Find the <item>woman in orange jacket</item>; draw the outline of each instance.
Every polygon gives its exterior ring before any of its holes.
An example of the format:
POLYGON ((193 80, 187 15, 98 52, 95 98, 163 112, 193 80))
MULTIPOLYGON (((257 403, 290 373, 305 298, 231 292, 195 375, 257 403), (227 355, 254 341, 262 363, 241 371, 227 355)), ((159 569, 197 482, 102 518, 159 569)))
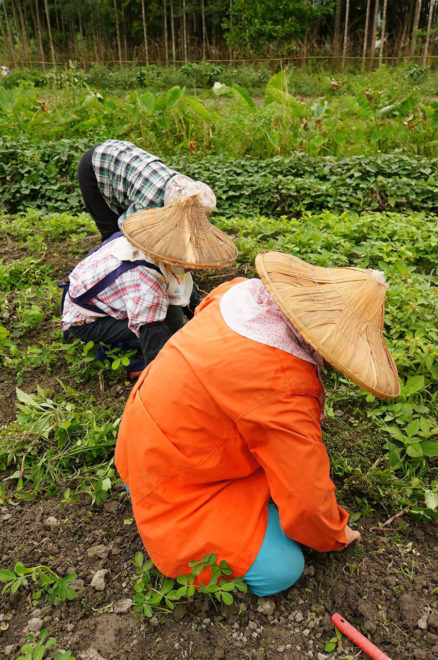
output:
POLYGON ((171 577, 190 572, 188 562, 212 553, 229 563, 235 576, 243 576, 253 592, 262 596, 286 589, 297 580, 305 564, 299 543, 321 551, 341 550, 361 537, 348 526, 348 514, 337 504, 326 451, 322 443, 320 422, 324 415, 324 391, 318 374, 324 359, 367 390, 383 398, 393 398, 399 391, 397 371, 382 335, 386 283, 382 272, 350 268, 327 269, 312 266, 285 253, 267 252, 257 256, 256 265, 260 280, 239 278, 215 288, 198 307, 194 318, 173 336, 141 376, 130 397, 122 419, 116 451, 116 466, 130 492, 135 519, 147 552, 160 571, 171 577))

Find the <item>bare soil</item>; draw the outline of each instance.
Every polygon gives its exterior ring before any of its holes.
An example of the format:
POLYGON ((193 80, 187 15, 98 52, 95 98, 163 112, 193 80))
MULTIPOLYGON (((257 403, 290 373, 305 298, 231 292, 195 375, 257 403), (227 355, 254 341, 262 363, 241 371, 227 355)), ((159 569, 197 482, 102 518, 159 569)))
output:
POLYGON ((245 594, 230 607, 218 607, 204 597, 177 606, 175 613, 147 619, 130 609, 120 614, 124 599, 132 599, 135 570, 132 562, 135 552, 143 549, 134 524, 130 524, 132 513, 127 495, 120 489, 100 508, 91 508, 87 502, 61 504, 58 500, 5 505, 0 508, 2 532, 0 550, 1 566, 11 568, 18 559, 26 566, 49 565, 61 575, 76 571, 78 595, 75 600, 56 607, 43 601, 33 608, 27 589, 1 598, 0 620, 8 626, 0 638, 0 657, 15 657, 26 638, 25 630, 32 619, 41 619, 42 624, 57 641, 55 649, 70 649, 77 658, 119 660, 210 658, 215 660, 245 658, 260 659, 283 659, 357 656, 358 650, 345 639, 340 650, 330 654, 324 652, 324 645, 334 634, 330 616, 337 611, 367 635, 393 659, 432 659, 438 657, 437 531, 435 526, 417 527, 411 520, 399 518, 386 533, 373 530, 379 519, 368 520, 358 526, 364 538, 361 545, 339 553, 321 554, 306 550, 306 568, 303 576, 293 588, 274 597, 262 599, 245 594), (98 591, 89 583, 99 569, 107 569, 104 590, 98 591))
MULTIPOLYGON (((43 627, 57 640, 53 650, 70 649, 75 657, 84 660, 172 660, 191 658, 219 660, 248 658, 253 660, 278 659, 366 657, 345 638, 334 653, 324 652, 324 645, 335 635, 330 616, 337 611, 370 638, 392 659, 432 660, 438 658, 438 542, 436 525, 418 525, 406 515, 401 516, 382 531, 375 528, 388 517, 383 508, 357 524, 362 536, 362 543, 341 553, 320 554, 307 549, 305 573, 293 588, 272 598, 260 599, 251 595, 241 595, 231 607, 221 607, 201 595, 189 603, 178 604, 174 613, 146 618, 134 612, 127 599, 132 599, 135 570, 132 562, 135 552, 144 550, 136 530, 128 497, 122 488, 116 487, 110 499, 99 507, 92 507, 86 499, 76 503, 45 499, 12 504, 6 499, 0 510, 0 567, 11 569, 18 560, 26 566, 46 564, 62 575, 77 572, 76 599, 56 607, 41 598, 37 606, 31 605, 31 586, 0 597, 0 658, 16 658, 29 630, 43 627), (89 583, 99 569, 107 570, 103 591, 97 590, 89 583)), ((58 389, 57 376, 76 389, 82 389, 109 408, 129 396, 130 386, 124 383, 76 382, 61 360, 56 374, 40 370, 29 372, 20 387, 31 393, 37 386, 58 389)), ((88 237, 79 243, 73 255, 69 244, 48 245, 54 278, 60 279, 93 244, 88 237)), ((3 425, 15 418, 15 374, 6 368, 0 381, 0 412, 3 425)), ((53 321, 47 319, 22 340, 23 345, 48 338, 48 330, 53 330, 53 321)), ((206 291, 238 273, 198 277, 201 289, 206 291)), ((9 239, 4 256, 8 259, 17 259, 29 253, 9 239)), ((333 420, 330 432, 341 434, 345 426, 333 420)), ((351 509, 354 502, 340 502, 351 509)))

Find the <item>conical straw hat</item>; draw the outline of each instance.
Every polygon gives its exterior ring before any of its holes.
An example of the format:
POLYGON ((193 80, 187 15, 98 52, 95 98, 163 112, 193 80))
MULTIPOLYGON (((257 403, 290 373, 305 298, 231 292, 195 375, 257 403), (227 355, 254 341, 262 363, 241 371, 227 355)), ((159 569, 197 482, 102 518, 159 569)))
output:
POLYGON ((163 207, 139 211, 129 216, 122 225, 122 231, 129 242, 144 253, 159 261, 179 265, 191 270, 202 269, 219 269, 227 267, 233 264, 237 255, 237 250, 233 242, 221 231, 209 222, 197 195, 177 199, 163 207))
POLYGON ((255 265, 263 284, 288 319, 305 340, 333 366, 361 387, 382 399, 392 399, 400 393, 397 369, 383 337, 384 308, 387 287, 383 272, 350 267, 328 268, 313 266, 291 255, 275 251, 267 251, 257 255, 255 265))

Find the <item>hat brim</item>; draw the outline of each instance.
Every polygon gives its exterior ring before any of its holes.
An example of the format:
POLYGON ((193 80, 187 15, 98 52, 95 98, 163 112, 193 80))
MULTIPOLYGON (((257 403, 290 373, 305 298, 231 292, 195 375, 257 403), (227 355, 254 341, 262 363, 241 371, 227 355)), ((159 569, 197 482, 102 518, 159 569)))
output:
MULTIPOLYGON (((340 294, 338 299, 333 298, 333 289, 330 290, 331 300, 326 299, 323 287, 319 286, 315 295, 315 287, 306 286, 302 278, 297 277, 295 266, 303 264, 308 267, 307 275, 319 269, 288 254, 275 251, 267 251, 257 255, 255 263, 257 271, 266 289, 288 319, 305 340, 329 363, 359 386, 381 399, 393 399, 401 392, 396 365, 386 345, 382 332, 373 324, 367 323, 358 314, 355 318, 351 305, 347 305, 340 294), (342 312, 343 304, 346 311, 342 312)), ((362 269, 337 269, 344 270, 358 271, 358 276, 363 273, 362 269)))
POLYGON ((179 266, 189 270, 217 270, 226 268, 234 264, 237 256, 237 250, 233 242, 219 229, 208 221, 198 195, 179 198, 162 207, 141 210, 127 217, 122 226, 123 233, 129 242, 143 253, 158 261, 179 266))
POLYGON ((158 261, 165 263, 182 267, 188 270, 221 270, 234 265, 237 257, 237 249, 232 241, 220 230, 216 227, 213 228, 213 232, 216 238, 231 256, 221 261, 212 262, 207 259, 201 263, 197 262, 196 263, 176 258, 169 255, 165 255, 161 252, 157 252, 147 246, 143 243, 136 240, 135 236, 130 229, 129 224, 125 227, 129 217, 122 226, 122 231, 127 239, 133 246, 138 248, 143 253, 158 261))

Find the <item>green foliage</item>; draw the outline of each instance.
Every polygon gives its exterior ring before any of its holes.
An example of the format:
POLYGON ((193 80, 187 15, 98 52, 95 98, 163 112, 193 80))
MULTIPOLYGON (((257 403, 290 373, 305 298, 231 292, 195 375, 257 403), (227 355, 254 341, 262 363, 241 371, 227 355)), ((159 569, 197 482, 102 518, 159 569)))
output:
POLYGON ((76 483, 76 491, 88 493, 93 503, 98 504, 107 498, 116 479, 113 464, 113 449, 116 441, 120 410, 112 410, 112 419, 108 421, 108 409, 93 406, 93 399, 59 383, 62 391, 50 399, 49 392, 38 387, 36 394, 28 394, 17 388, 18 409, 17 420, 0 430, 0 470, 18 468, 7 477, 8 483, 15 483, 17 492, 30 497, 43 492, 55 494, 66 485, 76 483))
MULTIPOLYGON (((28 636, 28 642, 21 647, 20 654, 15 660, 41 660, 46 656, 46 652, 53 648, 56 642, 56 638, 52 637, 48 638, 48 631, 45 629, 41 629, 38 639, 34 635, 30 634, 28 636)), ((68 649, 67 651, 57 651, 53 656, 53 660, 75 660, 75 658, 68 649)))
MULTIPOLYGON (((378 210, 425 210, 436 213, 438 209, 438 176, 437 159, 397 154, 383 154, 375 156, 355 156, 342 160, 298 153, 289 157, 274 157, 262 161, 251 158, 230 160, 220 157, 213 157, 197 160, 182 156, 169 158, 167 162, 172 167, 212 186, 218 199, 218 212, 227 215, 260 213, 272 216, 285 214, 299 215, 305 210, 318 211, 326 209, 337 211, 352 209, 357 211, 378 210)), ((8 233, 27 238, 32 228, 37 229, 46 240, 74 235, 73 228, 75 220, 67 214, 61 219, 48 215, 47 211, 64 211, 77 212, 82 210, 76 179, 77 160, 88 147, 82 140, 63 141, 42 143, 36 147, 26 140, 20 140, 20 147, 0 141, 0 209, 7 213, 39 208, 33 215, 1 222, 8 233), (34 157, 42 161, 36 172, 31 164, 34 157), (58 161, 56 157, 62 147, 64 160, 58 161), (26 184, 37 179, 38 186, 26 184)), ((85 214, 75 228, 82 236, 96 232, 91 221, 85 214)), ((197 116, 211 110, 199 101, 192 99, 187 111, 197 116)), ((276 134, 274 130, 266 139, 271 140, 276 134)), ((140 141, 139 146, 149 147, 140 141)))
POLYGON ((38 601, 44 591, 48 600, 56 605, 62 602, 73 600, 76 595, 74 588, 69 586, 77 577, 77 573, 72 573, 64 578, 60 577, 51 569, 47 566, 43 565, 32 567, 25 567, 21 562, 17 562, 14 567, 13 571, 5 569, 0 569, 0 582, 5 583, 1 593, 4 594, 9 591, 13 594, 17 592, 22 586, 27 586, 29 579, 38 587, 33 592, 32 597, 34 601, 38 601))
POLYGON ((147 88, 158 91, 177 85, 195 89, 209 89, 218 79, 227 84, 236 83, 248 88, 254 93, 260 93, 271 74, 270 69, 264 65, 241 64, 231 67, 209 62, 188 62, 179 67, 165 68, 154 64, 141 67, 122 67, 112 68, 95 63, 86 71, 81 70, 67 71, 63 69, 52 69, 46 72, 33 69, 13 69, 8 76, 0 77, 0 87, 11 89, 18 87, 22 89, 43 88, 53 89, 84 88, 89 87, 104 90, 130 90, 140 88, 147 88))
POLYGON ((42 264, 41 260, 37 260, 31 257, 25 257, 25 258, 4 264, 0 264, 0 290, 4 292, 12 291, 17 288, 24 288, 28 287, 36 281, 43 280, 48 276, 51 270, 50 264, 42 264))
POLYGON ((20 214, 12 218, 1 218, 0 222, 3 232, 19 241, 20 245, 24 245, 30 250, 35 247, 33 242, 39 237, 45 241, 67 240, 72 244, 73 250, 76 242, 88 235, 96 234, 97 230, 94 222, 87 213, 73 215, 69 212, 61 213, 57 211, 55 215, 31 208, 26 210, 26 214, 20 214))
POLYGON ((176 579, 166 578, 154 567, 150 559, 145 560, 141 552, 137 552, 133 561, 136 571, 135 595, 133 599, 136 604, 135 610, 143 613, 148 617, 152 617, 155 612, 169 613, 175 608, 175 604, 183 600, 190 599, 197 594, 206 594, 220 602, 230 606, 234 602, 233 593, 241 592, 247 593, 247 586, 242 578, 230 578, 232 570, 226 561, 216 562, 217 556, 213 553, 206 555, 202 560, 189 562, 189 567, 193 570, 187 575, 180 575, 176 579), (209 577, 209 581, 206 585, 201 582, 199 586, 195 586, 196 577, 204 573, 209 577))
POLYGON ((274 49, 277 57, 289 53, 291 41, 298 38, 302 38, 316 19, 332 14, 335 3, 333 1, 317 3, 309 3, 305 0, 296 0, 285 2, 281 0, 234 0, 232 7, 232 14, 234 21, 227 21, 228 33, 226 37, 228 44, 246 53, 262 55, 269 49, 274 49))

